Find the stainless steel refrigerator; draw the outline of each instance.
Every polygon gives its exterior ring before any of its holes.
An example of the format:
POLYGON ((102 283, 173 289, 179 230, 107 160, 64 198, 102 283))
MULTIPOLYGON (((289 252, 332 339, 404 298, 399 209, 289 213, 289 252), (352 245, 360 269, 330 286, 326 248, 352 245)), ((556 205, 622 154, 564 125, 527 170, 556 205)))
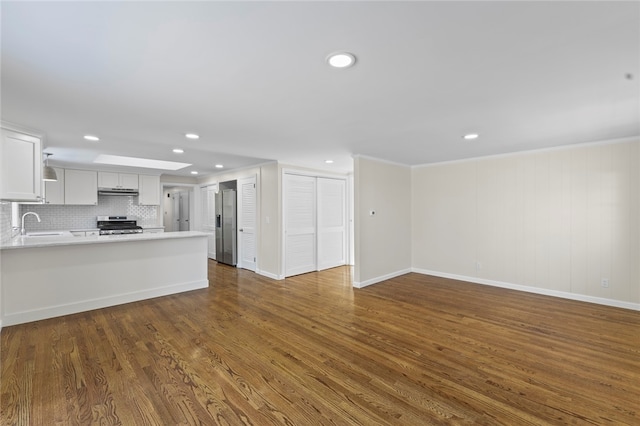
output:
POLYGON ((236 230, 237 224, 237 210, 236 205, 237 201, 235 189, 221 189, 216 195, 215 205, 216 213, 216 231, 215 235, 216 241, 216 261, 235 266, 237 262, 237 234, 236 230))

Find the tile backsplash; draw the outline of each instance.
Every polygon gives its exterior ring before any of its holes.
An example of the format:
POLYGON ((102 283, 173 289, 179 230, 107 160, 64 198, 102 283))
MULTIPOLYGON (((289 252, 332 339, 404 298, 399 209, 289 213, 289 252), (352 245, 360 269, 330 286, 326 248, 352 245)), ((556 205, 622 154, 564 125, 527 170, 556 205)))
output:
MULTIPOLYGON (((98 196, 98 205, 59 205, 37 204, 24 204, 20 206, 20 215, 30 211, 37 213, 42 220, 39 224, 33 215, 26 218, 25 228, 28 232, 52 230, 76 230, 96 228, 96 217, 100 215, 117 215, 136 216, 139 225, 145 227, 160 226, 161 218, 159 212, 159 206, 138 205, 137 196, 98 196)), ((9 219, 11 210, 9 203, 9 219)))
POLYGON ((0 201, 0 243, 8 242, 11 238, 11 202, 0 201))

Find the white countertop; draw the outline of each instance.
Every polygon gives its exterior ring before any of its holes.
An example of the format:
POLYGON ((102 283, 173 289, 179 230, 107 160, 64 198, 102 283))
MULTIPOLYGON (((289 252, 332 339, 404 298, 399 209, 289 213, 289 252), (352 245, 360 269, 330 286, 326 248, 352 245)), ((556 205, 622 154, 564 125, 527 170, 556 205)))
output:
POLYGON ((196 231, 185 231, 183 232, 143 233, 119 235, 91 236, 78 237, 74 236, 48 236, 28 237, 18 236, 6 243, 0 244, 0 250, 30 248, 36 248, 62 246, 88 244, 121 243, 121 242, 185 238, 200 237, 206 237, 208 234, 196 231))

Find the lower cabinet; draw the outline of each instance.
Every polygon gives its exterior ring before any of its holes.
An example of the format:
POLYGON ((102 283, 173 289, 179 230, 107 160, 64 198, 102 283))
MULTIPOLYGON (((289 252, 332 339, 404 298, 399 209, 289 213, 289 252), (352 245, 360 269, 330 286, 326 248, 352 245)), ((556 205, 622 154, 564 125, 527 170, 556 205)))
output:
POLYGON ((144 228, 143 233, 162 233, 164 232, 164 228, 144 228))
POLYGON ((99 231, 97 230, 91 230, 89 231, 70 231, 72 235, 78 237, 93 236, 97 236, 99 235, 99 231))

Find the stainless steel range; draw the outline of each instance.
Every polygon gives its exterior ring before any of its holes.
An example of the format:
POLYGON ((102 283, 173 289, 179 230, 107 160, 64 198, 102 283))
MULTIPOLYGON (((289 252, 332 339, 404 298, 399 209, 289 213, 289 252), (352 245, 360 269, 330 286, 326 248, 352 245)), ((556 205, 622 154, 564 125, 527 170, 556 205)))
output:
POLYGON ((143 231, 143 227, 137 225, 136 217, 124 216, 97 216, 97 226, 99 230, 99 235, 116 235, 142 233, 143 231))

